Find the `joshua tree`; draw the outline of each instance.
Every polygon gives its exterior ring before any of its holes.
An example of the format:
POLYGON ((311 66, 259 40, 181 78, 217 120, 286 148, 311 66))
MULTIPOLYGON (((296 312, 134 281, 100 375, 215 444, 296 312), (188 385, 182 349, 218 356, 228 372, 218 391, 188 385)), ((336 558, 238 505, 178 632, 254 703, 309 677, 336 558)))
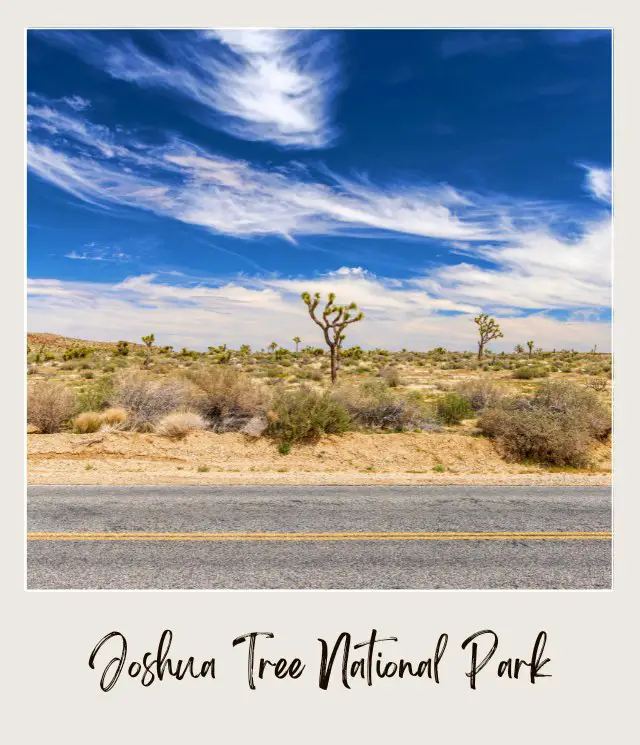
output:
POLYGON ((477 325, 480 337, 478 344, 478 360, 482 359, 486 345, 491 341, 497 338, 501 338, 504 336, 494 318, 487 315, 489 314, 481 314, 473 319, 477 325))
POLYGON ((239 353, 242 357, 246 357, 247 356, 251 353, 251 349, 250 345, 246 344, 244 344, 240 346, 239 353))
POLYGON ((309 292, 304 292, 301 296, 308 309, 311 319, 322 329, 325 342, 329 349, 331 360, 331 378, 332 384, 336 383, 338 374, 340 351, 345 338, 344 331, 348 325, 362 320, 365 316, 361 311, 352 316, 352 311, 357 311, 357 304, 353 302, 346 306, 340 305, 335 305, 335 293, 329 293, 327 302, 320 318, 315 314, 320 302, 320 293, 315 293, 312 298, 309 292))
POLYGON ((147 368, 150 364, 152 351, 152 347, 155 341, 155 337, 153 333, 142 337, 141 340, 145 344, 146 348, 146 355, 144 365, 147 368))
POLYGON ((276 350, 278 347, 278 343, 276 342, 272 342, 268 345, 267 349, 268 349, 270 353, 274 354, 276 350))
POLYGON ((296 346, 296 353, 298 352, 298 348, 300 343, 301 343, 301 339, 299 336, 295 336, 292 340, 293 340, 296 346))
POLYGON ((533 352, 534 345, 534 341, 532 340, 526 342, 528 349, 528 356, 531 357, 533 352))
POLYGON ((524 349, 522 345, 520 344, 516 344, 514 348, 514 352, 517 354, 522 354, 524 353, 524 349))

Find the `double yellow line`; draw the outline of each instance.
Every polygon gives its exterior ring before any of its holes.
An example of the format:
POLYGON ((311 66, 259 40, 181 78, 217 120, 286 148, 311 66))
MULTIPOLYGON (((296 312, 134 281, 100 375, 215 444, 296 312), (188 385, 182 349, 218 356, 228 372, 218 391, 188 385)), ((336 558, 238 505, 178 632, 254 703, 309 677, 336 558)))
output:
POLYGON ((495 532, 444 532, 230 532, 58 532, 29 532, 26 537, 31 541, 208 541, 212 542, 231 541, 446 541, 459 540, 522 541, 611 540, 613 533, 606 531, 599 531, 495 532))

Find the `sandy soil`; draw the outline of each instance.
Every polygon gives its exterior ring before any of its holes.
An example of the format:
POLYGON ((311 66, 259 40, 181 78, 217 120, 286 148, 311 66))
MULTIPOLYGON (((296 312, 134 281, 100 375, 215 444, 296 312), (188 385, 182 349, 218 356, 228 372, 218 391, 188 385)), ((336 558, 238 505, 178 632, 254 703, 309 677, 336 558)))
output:
POLYGON ((264 438, 253 439, 237 434, 195 433, 180 441, 172 441, 154 434, 113 433, 82 435, 66 434, 28 436, 28 480, 30 484, 95 484, 100 485, 209 484, 396 484, 589 485, 610 485, 610 449, 604 446, 594 455, 595 471, 546 471, 538 467, 506 463, 489 440, 456 433, 347 434, 342 436, 329 436, 314 444, 294 446, 290 454, 282 457, 272 442, 264 438), (432 470, 444 466, 443 473, 432 470))

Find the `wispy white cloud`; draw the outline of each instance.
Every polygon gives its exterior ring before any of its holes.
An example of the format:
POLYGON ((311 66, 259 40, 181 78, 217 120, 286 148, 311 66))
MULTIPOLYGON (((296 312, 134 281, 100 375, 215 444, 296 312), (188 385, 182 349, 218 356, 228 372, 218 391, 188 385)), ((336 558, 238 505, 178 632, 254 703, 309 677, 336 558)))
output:
POLYGON ((77 95, 73 95, 75 96, 66 97, 62 99, 66 104, 76 111, 82 111, 90 107, 92 102, 77 95))
POLYGON ((448 265, 435 269, 429 277, 413 281, 417 285, 458 302, 476 303, 485 308, 497 309, 509 307, 535 309, 608 308, 611 301, 611 225, 608 217, 589 225, 580 237, 563 238, 547 233, 525 232, 500 245, 479 245, 470 255, 493 264, 493 268, 467 263, 448 265))
POLYGON ((612 174, 610 169, 596 167, 583 164, 579 164, 586 172, 584 186, 585 190, 595 199, 611 205, 612 197, 612 174))
POLYGON ((95 243, 91 243, 84 246, 82 251, 72 250, 64 255, 67 259, 78 260, 108 262, 112 262, 116 263, 129 261, 132 257, 117 247, 100 246, 95 243))
MULTIPOLYGON (((426 349, 441 345, 451 349, 470 349, 474 347, 476 330, 472 320, 478 310, 476 306, 436 297, 420 288, 347 268, 328 276, 304 279, 240 278, 215 283, 181 286, 167 284, 156 275, 142 275, 117 283, 79 282, 41 279, 29 281, 29 328, 96 340, 135 339, 153 330, 159 343, 203 349, 213 343, 226 343, 237 348, 243 342, 260 349, 273 340, 290 347, 293 336, 300 335, 305 343, 316 345, 322 344, 320 332, 311 322, 298 293, 303 290, 323 292, 335 291, 339 300, 356 301, 365 312, 365 321, 350 328, 347 343, 371 347, 426 349), (441 310, 456 311, 456 315, 442 314, 441 310)), ((565 323, 543 313, 524 316, 506 311, 498 317, 506 337, 491 348, 507 349, 527 338, 534 338, 542 347, 588 349, 597 343, 602 351, 610 347, 608 324, 576 317, 565 323)))
POLYGON ((162 88, 198 104, 200 114, 212 125, 242 139, 272 142, 282 147, 321 148, 331 144, 337 134, 331 120, 334 95, 339 87, 339 71, 336 48, 337 32, 281 30, 242 30, 190 32, 171 31, 158 33, 156 37, 163 56, 151 56, 129 39, 115 39, 109 32, 59 31, 47 32, 43 37, 71 49, 87 62, 104 70, 112 76, 145 87, 162 88))
POLYGON ((344 178, 326 171, 314 174, 295 164, 287 169, 261 169, 243 161, 219 157, 176 138, 161 146, 146 147, 129 132, 114 132, 48 105, 30 106, 30 140, 28 146, 28 166, 36 175, 88 202, 144 209, 221 233, 238 236, 278 235, 293 241, 297 236, 385 231, 423 237, 462 241, 505 240, 515 231, 548 221, 557 208, 552 205, 500 197, 486 197, 441 185, 408 184, 376 185, 364 178, 344 178))

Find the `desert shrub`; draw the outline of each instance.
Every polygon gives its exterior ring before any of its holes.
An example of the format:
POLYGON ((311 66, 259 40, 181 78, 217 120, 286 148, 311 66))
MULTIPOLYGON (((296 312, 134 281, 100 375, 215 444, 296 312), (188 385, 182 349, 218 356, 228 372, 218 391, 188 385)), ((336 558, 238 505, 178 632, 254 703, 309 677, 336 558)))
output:
POLYGON ((188 411, 177 411, 164 416, 157 424, 155 428, 155 432, 160 435, 175 439, 181 438, 192 432, 205 429, 207 424, 203 417, 198 412, 188 411))
POLYGON ((76 411, 80 413, 87 411, 98 411, 107 406, 114 393, 112 377, 105 376, 94 383, 82 388, 77 395, 76 411))
POLYGON ((269 425, 266 432, 281 443, 290 444, 300 441, 310 440, 325 434, 337 434, 347 431, 350 426, 350 418, 346 407, 328 391, 319 392, 308 387, 302 386, 296 390, 288 391, 281 389, 277 391, 271 408, 268 414, 269 425))
POLYGON ((395 430, 413 429, 422 428, 427 418, 424 410, 417 397, 411 396, 402 397, 395 394, 390 390, 387 384, 381 381, 370 381, 357 386, 353 385, 341 387, 335 394, 336 398, 344 405, 356 427, 368 429, 395 430))
POLYGON ((127 419, 127 411, 122 408, 111 407, 101 412, 102 423, 111 427, 115 427, 123 425, 127 419))
POLYGON ((114 405, 125 409, 128 415, 126 428, 138 431, 151 431, 156 423, 164 416, 182 407, 185 402, 187 391, 185 385, 179 380, 155 381, 147 374, 140 371, 132 371, 121 375, 116 379, 114 392, 110 402, 114 405))
POLYGON ((400 374, 397 368, 393 366, 385 366, 380 369, 378 373, 378 377, 382 378, 386 382, 389 387, 396 387, 402 384, 400 374))
POLYGON ((529 460, 549 465, 581 467, 588 465, 590 448, 599 440, 606 438, 611 430, 611 419, 609 410, 603 405, 594 391, 569 382, 551 381, 540 385, 533 397, 520 396, 504 400, 499 407, 484 410, 479 420, 479 426, 483 433, 497 439, 506 457, 513 460, 529 460))
POLYGON ((504 396, 504 389, 489 380, 479 378, 464 381, 456 385, 454 391, 460 396, 468 401, 474 411, 480 411, 485 408, 496 405, 504 396))
POLYGON ((93 433, 98 431, 102 425, 103 421, 100 412, 90 411, 86 411, 79 414, 73 419, 72 426, 73 432, 78 434, 93 433))
POLYGON ((70 388, 60 384, 48 381, 31 384, 28 389, 27 406, 27 422, 37 427, 44 434, 59 432, 75 412, 76 401, 74 393, 70 388))
POLYGON ((263 387, 258 385, 245 375, 231 367, 223 366, 198 369, 188 373, 188 378, 193 388, 191 406, 205 418, 211 428, 217 431, 236 431, 242 429, 250 419, 265 412, 268 404, 268 396, 263 387))
POLYGON ((453 391, 438 399, 436 403, 436 410, 437 416, 440 422, 446 425, 454 425, 459 424, 463 419, 470 418, 473 414, 473 409, 469 401, 453 391))
POLYGON ((548 377, 549 373, 546 368, 539 366, 523 366, 515 369, 512 374, 512 377, 516 379, 526 380, 543 377, 548 377))

